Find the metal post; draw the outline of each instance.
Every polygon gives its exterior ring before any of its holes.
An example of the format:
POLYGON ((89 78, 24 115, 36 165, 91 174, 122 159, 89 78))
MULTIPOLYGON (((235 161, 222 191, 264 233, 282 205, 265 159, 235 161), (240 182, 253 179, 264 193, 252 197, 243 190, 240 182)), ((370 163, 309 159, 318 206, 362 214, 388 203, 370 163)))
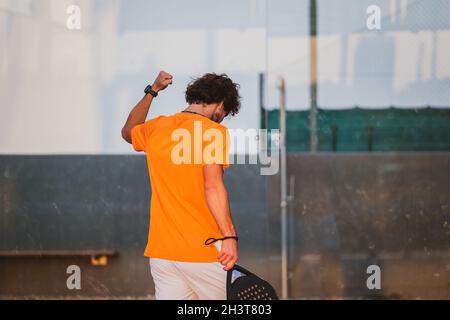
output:
POLYGON ((259 97, 260 117, 260 128, 263 129, 268 129, 267 116, 266 110, 264 104, 264 73, 259 73, 259 97))
POLYGON ((310 0, 310 148, 311 152, 316 152, 318 149, 318 143, 317 120, 317 5, 316 0, 310 0))
POLYGON ((281 174, 280 178, 281 182, 281 200, 280 204, 281 214, 281 273, 282 295, 282 299, 288 299, 288 275, 287 228, 287 176, 286 145, 286 115, 285 82, 283 78, 281 78, 279 87, 280 91, 280 163, 281 174))

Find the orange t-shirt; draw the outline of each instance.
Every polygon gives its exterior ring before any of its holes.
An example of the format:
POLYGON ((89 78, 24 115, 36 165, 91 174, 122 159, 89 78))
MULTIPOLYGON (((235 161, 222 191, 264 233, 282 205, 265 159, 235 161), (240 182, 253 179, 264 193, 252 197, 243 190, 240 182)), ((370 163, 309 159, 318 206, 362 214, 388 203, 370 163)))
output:
POLYGON ((221 238, 222 235, 214 218, 208 207, 204 191, 203 166, 207 163, 213 163, 222 164, 224 168, 229 167, 228 156, 229 138, 227 128, 203 116, 190 113, 177 113, 170 116, 160 116, 134 127, 131 132, 133 148, 137 151, 145 151, 146 155, 152 191, 150 215, 150 224, 148 240, 144 255, 149 257, 188 262, 218 262, 218 252, 214 245, 205 246, 204 241, 210 237, 221 238))

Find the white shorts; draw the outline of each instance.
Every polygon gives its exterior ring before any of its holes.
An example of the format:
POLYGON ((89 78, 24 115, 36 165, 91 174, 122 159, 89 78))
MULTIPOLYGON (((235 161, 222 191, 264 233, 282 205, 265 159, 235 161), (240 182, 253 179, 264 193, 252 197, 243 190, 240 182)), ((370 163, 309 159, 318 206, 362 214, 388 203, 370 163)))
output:
POLYGON ((150 258, 150 263, 151 273, 155 286, 155 299, 160 300, 226 300, 226 283, 227 271, 223 270, 223 265, 218 262, 205 263, 185 262, 181 262, 155 258, 150 258))

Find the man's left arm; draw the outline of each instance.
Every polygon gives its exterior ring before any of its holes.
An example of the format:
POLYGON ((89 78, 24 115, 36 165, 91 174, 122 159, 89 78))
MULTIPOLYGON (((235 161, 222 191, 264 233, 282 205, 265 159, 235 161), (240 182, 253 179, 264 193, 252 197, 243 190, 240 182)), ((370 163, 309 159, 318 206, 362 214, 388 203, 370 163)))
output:
MULTIPOLYGON (((131 144, 132 143, 131 136, 131 130, 137 125, 144 123, 147 117, 149 109, 153 99, 153 96, 150 94, 146 94, 136 105, 132 110, 129 115, 125 124, 122 129, 121 133, 124 140, 131 144)), ((160 71, 157 77, 152 85, 152 91, 158 92, 165 89, 169 84, 172 84, 172 75, 164 71, 160 71)))

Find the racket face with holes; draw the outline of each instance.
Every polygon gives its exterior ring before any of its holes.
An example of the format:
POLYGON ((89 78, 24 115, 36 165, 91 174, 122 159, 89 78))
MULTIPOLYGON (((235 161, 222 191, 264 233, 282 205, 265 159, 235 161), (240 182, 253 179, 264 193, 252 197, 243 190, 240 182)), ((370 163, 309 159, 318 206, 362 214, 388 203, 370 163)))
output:
POLYGON ((227 288, 228 292, 227 293, 228 300, 278 300, 278 296, 273 288, 269 283, 255 275, 251 274, 252 275, 246 275, 238 278, 231 284, 227 288))

